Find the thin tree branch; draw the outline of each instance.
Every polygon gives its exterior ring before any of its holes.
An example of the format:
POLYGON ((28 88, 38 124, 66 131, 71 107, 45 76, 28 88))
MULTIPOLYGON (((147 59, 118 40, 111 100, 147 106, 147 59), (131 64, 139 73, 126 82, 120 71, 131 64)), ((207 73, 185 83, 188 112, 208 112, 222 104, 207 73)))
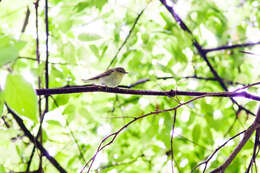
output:
POLYGON ((119 134, 130 125, 136 121, 140 119, 142 119, 151 115, 156 115, 161 113, 168 112, 175 110, 176 110, 181 107, 190 103, 201 98, 203 98, 212 94, 205 94, 191 99, 183 103, 181 103, 175 107, 168 109, 160 110, 148 113, 137 117, 130 121, 118 130, 115 132, 109 135, 104 138, 103 139, 100 143, 96 151, 96 152, 92 158, 84 165, 80 172, 82 173, 86 167, 90 164, 90 165, 87 172, 90 172, 90 170, 95 160, 98 153, 105 148, 114 142, 114 141, 119 134), (108 143, 104 144, 104 142, 111 138, 112 138, 108 143))
POLYGON ((252 166, 254 161, 255 161, 256 156, 256 152, 258 145, 258 141, 257 143, 258 139, 257 141, 258 137, 257 132, 255 135, 255 141, 253 150, 253 154, 248 167, 246 171, 246 173, 249 173, 250 169, 252 166))
POLYGON ((207 167, 208 162, 212 159, 215 154, 222 148, 230 141, 237 137, 238 136, 239 136, 244 133, 245 133, 246 130, 243 131, 235 135, 230 138, 225 142, 217 148, 216 148, 212 154, 204 161, 200 163, 193 168, 191 172, 195 171, 195 169, 199 167, 204 164, 205 164, 205 166, 203 171, 204 173, 207 167))
MULTIPOLYGON (((192 76, 174 77, 175 76, 161 77, 157 77, 158 80, 176 79, 183 79, 181 78, 188 79, 194 79, 210 81, 214 81, 218 82, 216 78, 208 77, 201 77, 196 75, 192 75, 192 76)), ((143 84, 149 81, 151 81, 151 79, 147 78, 143 78, 145 79, 141 79, 134 83, 127 86, 121 86, 119 87, 126 88, 132 88, 138 85, 143 84)), ((247 85, 239 82, 234 82, 230 80, 225 79, 223 78, 224 81, 230 85, 240 85, 244 86, 247 85)))
POLYGON ((25 19, 22 27, 21 33, 24 33, 26 28, 28 24, 30 14, 30 10, 29 7, 27 7, 25 19))
POLYGON ((174 173, 174 167, 173 162, 174 158, 173 153, 173 140, 174 132, 175 124, 176 120, 177 110, 175 110, 173 118, 172 130, 171 135, 171 141, 170 139, 171 143, 171 165, 172 173, 174 173))
MULTIPOLYGON (((40 58, 39 45, 39 31, 38 22, 39 24, 38 20, 39 16, 38 14, 39 0, 38 0, 34 2, 35 12, 35 19, 36 35, 36 58, 38 66, 39 66, 40 62, 40 58)), ((28 163, 27 161, 27 165, 26 172, 29 172, 31 163, 33 158, 33 156, 35 152, 35 147, 36 147, 34 144, 28 163)), ((40 119, 41 119, 42 112, 41 101, 41 96, 39 96, 38 99, 38 106, 39 110, 38 108, 40 119)), ((38 88, 41 88, 41 79, 39 75, 38 78, 38 88)), ((40 125, 36 138, 37 141, 38 139, 38 135, 40 132, 41 125, 40 125)), ((18 58, 20 58, 19 56, 18 58)))
POLYGON ((69 127, 67 122, 66 121, 66 125, 70 133, 70 134, 74 141, 77 147, 79 152, 79 157, 80 155, 79 159, 80 158, 84 164, 86 161, 84 157, 84 155, 81 150, 80 146, 77 139, 76 138, 73 132, 69 127))
POLYGON ((240 44, 230 45, 218 47, 214 48, 206 49, 203 50, 207 53, 212 52, 214 51, 227 50, 238 48, 250 47, 252 46, 259 45, 260 43, 260 41, 256 42, 255 42, 240 44))
MULTIPOLYGON (((49 67, 49 48, 48 50, 49 42, 49 31, 48 14, 48 0, 45 0, 45 23, 46 29, 45 27, 46 31, 45 30, 46 34, 46 54, 45 71, 45 88, 48 89, 49 87, 49 75, 48 77, 49 70, 48 65, 49 67)), ((45 95, 45 113, 47 113, 49 108, 48 107, 48 95, 45 95)))
POLYGON ((36 140, 29 130, 28 130, 23 122, 23 120, 6 104, 5 104, 9 113, 12 114, 13 118, 15 119, 17 123, 24 133, 30 140, 41 152, 52 164, 57 170, 62 173, 66 173, 65 169, 55 160, 41 144, 38 140, 36 140))
POLYGON ((249 128, 245 131, 244 136, 240 142, 237 146, 233 151, 231 154, 223 164, 219 167, 210 172, 211 173, 217 173, 221 172, 221 173, 225 171, 225 170, 230 164, 246 143, 249 139, 255 130, 260 127, 260 105, 255 119, 255 120, 249 128))
POLYGON ((107 68, 108 69, 109 69, 117 57, 121 50, 127 42, 130 37, 132 33, 135 28, 136 25, 143 13, 146 8, 145 6, 145 8, 141 10, 141 11, 136 18, 134 22, 134 23, 129 31, 129 32, 125 39, 117 51, 115 55, 110 62, 107 68))
MULTIPOLYGON (((182 20, 174 10, 172 6, 171 8, 166 2, 166 0, 160 0, 161 2, 165 7, 171 14, 176 21, 183 30, 189 33, 192 38, 193 45, 195 46, 199 54, 203 59, 205 61, 211 72, 217 80, 221 86, 225 91, 228 91, 228 89, 222 79, 218 74, 217 72, 211 64, 208 59, 207 55, 206 55, 207 53, 202 47, 193 35, 192 33, 182 20)), ((248 114, 255 115, 254 113, 247 109, 237 103, 237 101, 232 98, 230 98, 234 104, 236 104, 238 107, 238 109, 236 113, 238 114, 241 110, 245 110, 248 114)))

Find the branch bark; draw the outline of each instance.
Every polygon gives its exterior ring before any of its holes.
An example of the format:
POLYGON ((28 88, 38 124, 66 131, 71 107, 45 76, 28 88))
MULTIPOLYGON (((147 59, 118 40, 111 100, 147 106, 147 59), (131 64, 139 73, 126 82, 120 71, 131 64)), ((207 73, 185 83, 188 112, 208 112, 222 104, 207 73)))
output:
POLYGON ((186 91, 182 91, 174 90, 164 91, 144 90, 137 90, 117 88, 112 88, 104 86, 91 85, 89 86, 77 86, 61 88, 41 89, 36 89, 37 96, 38 95, 45 95, 66 94, 72 93, 89 92, 105 92, 110 93, 125 94, 138 95, 159 96, 164 96, 173 97, 177 95, 186 96, 197 96, 206 95, 216 97, 232 97, 230 98, 237 97, 242 97, 247 98, 253 100, 260 101, 260 96, 253 95, 245 91, 237 92, 206 92, 186 91))

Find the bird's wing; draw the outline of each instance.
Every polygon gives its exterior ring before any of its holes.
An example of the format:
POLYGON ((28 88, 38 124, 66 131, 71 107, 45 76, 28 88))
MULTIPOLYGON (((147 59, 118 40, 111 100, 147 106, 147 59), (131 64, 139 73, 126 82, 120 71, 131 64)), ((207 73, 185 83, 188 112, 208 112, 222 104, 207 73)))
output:
POLYGON ((107 71, 96 76, 88 79, 86 80, 95 80, 100 78, 103 77, 110 75, 113 71, 112 69, 108 70, 107 71))

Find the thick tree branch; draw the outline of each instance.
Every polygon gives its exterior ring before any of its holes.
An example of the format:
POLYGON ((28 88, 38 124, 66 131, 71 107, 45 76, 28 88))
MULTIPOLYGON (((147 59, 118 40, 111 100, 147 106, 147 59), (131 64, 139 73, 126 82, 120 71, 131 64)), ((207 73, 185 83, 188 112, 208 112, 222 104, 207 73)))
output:
POLYGON ((232 97, 230 98, 237 97, 242 97, 253 100, 260 101, 260 96, 253 95, 245 91, 237 92, 206 92, 186 91, 181 91, 175 90, 163 91, 143 90, 136 90, 117 88, 109 88, 111 87, 92 85, 94 86, 78 86, 63 88, 40 89, 36 89, 37 96, 38 95, 45 95, 66 94, 72 93, 89 92, 103 92, 112 93, 123 94, 138 95, 159 96, 164 96, 173 97, 177 95, 184 96, 196 96, 207 95, 213 97, 232 97))
POLYGON ((5 104, 9 113, 12 114, 13 118, 15 119, 17 123, 24 133, 30 140, 41 152, 52 164, 57 170, 62 173, 66 173, 65 169, 63 168, 62 167, 48 152, 41 144, 38 140, 36 140, 29 130, 28 130, 23 122, 23 120, 6 104, 5 104))

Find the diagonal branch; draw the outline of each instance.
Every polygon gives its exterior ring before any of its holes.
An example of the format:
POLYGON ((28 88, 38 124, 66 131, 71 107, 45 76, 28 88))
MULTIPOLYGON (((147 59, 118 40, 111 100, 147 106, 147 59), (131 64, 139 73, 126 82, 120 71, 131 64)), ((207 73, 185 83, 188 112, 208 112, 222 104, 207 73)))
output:
MULTIPOLYGON (((161 2, 171 14, 173 17, 183 30, 187 32, 191 35, 193 44, 196 48, 201 57, 203 58, 207 65, 210 69, 211 72, 217 80, 221 86, 225 91, 228 91, 228 89, 222 79, 218 74, 214 68, 209 61, 207 56, 206 54, 207 52, 205 51, 194 37, 191 31, 182 20, 174 10, 173 7, 169 6, 166 2, 166 0, 160 0, 161 2)), ((252 115, 256 115, 249 110, 240 105, 232 98, 230 98, 234 104, 236 104, 238 107, 237 113, 241 111, 241 110, 245 110, 248 113, 252 115)))
POLYGON ((173 139, 175 126, 177 113, 177 110, 175 110, 174 114, 172 127, 171 136, 171 141, 170 139, 171 143, 171 165, 172 173, 174 173, 174 167, 173 162, 174 158, 173 151, 173 139))
POLYGON ((260 105, 255 119, 255 120, 249 128, 245 131, 244 136, 240 142, 233 151, 224 163, 219 167, 210 172, 211 173, 215 173, 224 172, 226 168, 230 165, 233 160, 243 147, 249 139, 255 130, 260 127, 260 105))
POLYGON ((260 41, 256 42, 253 42, 241 44, 230 45, 224 46, 213 48, 208 49, 204 49, 205 52, 208 53, 210 52, 223 50, 232 49, 238 48, 249 47, 253 46, 258 45, 260 44, 260 41))
POLYGON ((55 160, 41 144, 38 140, 36 140, 29 130, 28 130, 23 122, 23 120, 6 104, 5 104, 9 113, 11 113, 13 117, 16 121, 17 123, 24 133, 30 140, 41 152, 52 164, 57 170, 62 173, 66 173, 65 169, 55 160))
POLYGON ((117 51, 115 55, 110 62, 110 63, 107 68, 108 70, 110 67, 113 63, 117 57, 121 50, 127 42, 130 37, 132 33, 135 28, 136 25, 143 13, 146 8, 145 6, 145 8, 141 10, 141 11, 136 18, 133 25, 132 26, 128 34, 123 42, 117 51))

